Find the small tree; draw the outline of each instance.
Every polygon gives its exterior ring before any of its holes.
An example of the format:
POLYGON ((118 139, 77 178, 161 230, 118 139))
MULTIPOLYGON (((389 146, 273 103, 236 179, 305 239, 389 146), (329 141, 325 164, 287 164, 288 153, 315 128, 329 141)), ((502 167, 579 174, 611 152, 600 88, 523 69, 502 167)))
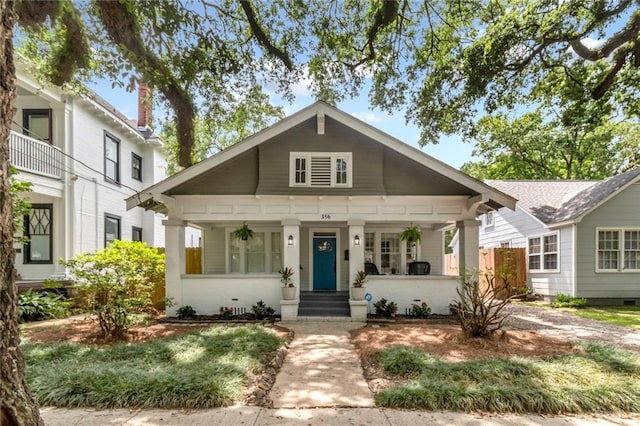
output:
POLYGON ((504 312, 505 308, 516 295, 502 299, 497 299, 495 280, 495 276, 491 272, 485 274, 486 286, 481 285, 475 274, 467 274, 462 281, 462 288, 456 289, 459 299, 451 305, 451 309, 457 320, 460 324, 466 337, 485 337, 501 329, 508 314, 504 312))
POLYGON ((153 289, 164 282, 164 255, 142 242, 124 241, 116 240, 108 247, 92 253, 83 253, 62 264, 68 267, 74 281, 74 286, 86 293, 89 311, 97 315, 101 331, 103 337, 121 338, 132 323, 133 315, 151 309, 153 289))

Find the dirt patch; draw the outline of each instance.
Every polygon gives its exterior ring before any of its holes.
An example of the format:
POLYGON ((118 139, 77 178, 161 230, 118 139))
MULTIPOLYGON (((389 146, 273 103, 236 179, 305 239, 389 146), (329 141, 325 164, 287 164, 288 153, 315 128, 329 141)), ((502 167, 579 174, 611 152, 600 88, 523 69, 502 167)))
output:
MULTIPOLYGON (((154 319, 145 324, 136 325, 130 328, 122 340, 115 341, 108 339, 103 339, 100 334, 100 329, 97 321, 84 317, 74 317, 70 318, 25 324, 21 329, 22 336, 27 339, 29 343, 59 343, 63 342, 102 345, 120 342, 140 342, 187 333, 210 327, 213 324, 201 323, 167 323, 154 319)), ((280 337, 284 338, 288 331, 275 326, 274 328, 280 337)), ((215 325, 237 325, 230 321, 219 321, 215 325)))

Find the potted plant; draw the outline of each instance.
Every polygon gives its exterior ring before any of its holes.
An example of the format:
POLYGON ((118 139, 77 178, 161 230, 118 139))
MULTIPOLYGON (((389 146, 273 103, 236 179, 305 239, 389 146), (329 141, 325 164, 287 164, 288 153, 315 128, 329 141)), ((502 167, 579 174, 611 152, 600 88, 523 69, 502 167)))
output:
POLYGON ((366 288, 364 285, 367 276, 364 271, 361 270, 356 272, 354 279, 352 291, 352 300, 363 300, 366 292, 366 288))
POLYGON ((401 241, 407 241, 407 242, 411 248, 411 255, 414 260, 416 256, 415 249, 416 244, 421 241, 421 228, 417 225, 411 225, 401 232, 399 237, 401 241))
POLYGON ((244 221, 242 225, 233 231, 233 234, 234 238, 243 240, 244 241, 248 240, 249 238, 253 238, 253 232, 244 221))
POLYGON ((283 285, 282 290, 282 298, 285 300, 294 300, 296 295, 296 289, 293 282, 292 277, 294 273, 293 269, 289 267, 284 268, 279 270, 281 277, 280 279, 283 285))

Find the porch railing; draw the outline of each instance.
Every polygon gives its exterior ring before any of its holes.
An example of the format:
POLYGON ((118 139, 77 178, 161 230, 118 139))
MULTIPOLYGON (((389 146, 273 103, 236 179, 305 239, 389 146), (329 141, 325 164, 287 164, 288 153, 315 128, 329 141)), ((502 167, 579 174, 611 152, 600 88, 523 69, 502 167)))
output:
POLYGON ((12 131, 10 133, 10 163, 19 170, 57 179, 62 179, 62 165, 64 164, 62 151, 58 148, 49 144, 19 133, 12 131))

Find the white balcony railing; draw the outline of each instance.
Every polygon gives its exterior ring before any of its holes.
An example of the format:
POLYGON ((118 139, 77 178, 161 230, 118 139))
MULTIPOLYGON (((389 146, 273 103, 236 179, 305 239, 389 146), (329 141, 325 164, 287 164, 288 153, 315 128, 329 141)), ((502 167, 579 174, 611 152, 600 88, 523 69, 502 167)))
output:
POLYGON ((60 149, 45 142, 11 131, 10 134, 10 163, 19 170, 57 179, 62 179, 62 167, 64 162, 62 153, 60 149))

